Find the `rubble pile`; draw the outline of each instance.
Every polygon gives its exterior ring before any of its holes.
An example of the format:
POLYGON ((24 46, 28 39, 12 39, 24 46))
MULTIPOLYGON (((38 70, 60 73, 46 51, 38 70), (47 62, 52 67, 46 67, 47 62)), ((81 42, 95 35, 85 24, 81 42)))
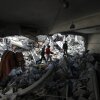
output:
POLYGON ((84 55, 86 56, 81 56, 77 55, 73 57, 67 59, 71 59, 67 62, 69 63, 68 66, 69 64, 69 69, 73 77, 71 78, 74 78, 69 80, 69 85, 68 83, 69 87, 69 90, 68 97, 73 97, 73 100, 96 100, 96 96, 94 88, 93 75, 92 77, 93 73, 91 73, 91 70, 94 69, 94 65, 95 66, 93 62, 94 60, 93 56, 91 56, 93 55, 88 53, 86 54, 84 55))
POLYGON ((54 54, 57 54, 57 58, 61 58, 63 56, 61 56, 63 52, 62 48, 63 46, 63 44, 66 40, 68 44, 68 52, 70 55, 74 55, 77 54, 77 53, 82 55, 82 54, 85 50, 84 38, 82 36, 74 35, 69 35, 65 36, 67 35, 61 35, 60 33, 56 33, 58 34, 54 34, 53 36, 44 36, 46 35, 42 36, 40 36, 42 35, 38 36, 38 41, 42 41, 43 42, 42 47, 44 45, 48 45, 48 43, 51 47, 51 50, 56 53, 54 54))
POLYGON ((58 71, 57 69, 54 75, 53 76, 52 80, 50 79, 48 83, 47 81, 47 85, 46 89, 45 87, 46 93, 44 93, 44 96, 48 97, 49 96, 57 96, 53 98, 68 98, 72 100, 96 100, 96 97, 94 88, 93 77, 91 71, 91 70, 95 68, 94 67, 93 60, 94 62, 93 56, 90 54, 86 54, 84 57, 82 56, 77 55, 73 56, 69 56, 68 58, 64 58, 60 59, 59 63, 56 65, 60 67, 59 68, 58 71), (66 90, 66 89, 66 84, 68 88, 68 90, 66 90))
MULTIPOLYGON (((17 92, 21 89, 25 89, 28 87, 29 87, 35 83, 42 78, 43 75, 45 77, 47 71, 53 68, 51 67, 54 66, 53 72, 48 76, 46 81, 43 80, 36 90, 30 92, 23 96, 16 96, 16 100, 31 100, 36 98, 37 100, 42 99, 43 99, 44 96, 46 100, 53 98, 54 100, 59 99, 65 99, 67 98, 73 100, 95 100, 95 94, 93 86, 93 82, 91 73, 91 69, 94 69, 94 62, 93 64, 94 59, 92 55, 88 53, 83 53, 85 50, 84 38, 80 36, 72 35, 64 36, 66 35, 57 34, 52 35, 54 36, 45 36, 47 35, 40 36, 42 35, 35 37, 39 40, 37 41, 35 41, 34 45, 30 43, 30 45, 27 45, 27 43, 21 40, 22 43, 19 45, 24 47, 22 48, 26 48, 23 52, 24 57, 25 61, 25 66, 23 70, 20 66, 17 68, 12 69, 8 76, 0 82, 0 95, 1 97, 7 95, 12 95, 17 92), (52 62, 45 63, 45 62, 40 63, 36 64, 36 60, 37 62, 39 60, 41 56, 40 55, 41 50, 44 45, 46 46, 49 45, 52 47, 50 48, 54 54, 52 54, 52 62), (66 40, 68 44, 68 54, 67 56, 63 56, 63 50, 62 48, 63 44, 66 40), (43 85, 41 85, 42 83, 43 81, 43 85), (28 46, 28 50, 27 48, 28 46)), ((12 41, 16 41, 16 38, 15 40, 12 41)), ((29 89, 32 90, 32 88, 29 89)))
MULTIPOLYGON (((30 99, 35 98, 38 100, 37 98, 41 98, 45 97, 46 99, 47 100, 51 98, 51 97, 55 99, 60 98, 64 99, 67 98, 74 100, 95 100, 95 91, 93 86, 93 82, 91 73, 91 69, 94 69, 94 62, 93 64, 94 59, 92 55, 88 53, 85 54, 80 56, 79 54, 73 56, 69 55, 68 57, 65 56, 60 59, 50 63, 48 63, 48 65, 41 64, 36 66, 30 66, 30 67, 23 70, 19 69, 21 68, 13 69, 9 75, 8 80, 7 78, 2 82, 7 82, 6 85, 6 87, 4 86, 1 87, 0 94, 4 94, 3 95, 7 94, 11 94, 15 92, 21 90, 19 89, 24 89, 32 84, 38 80, 50 69, 54 66, 54 73, 50 74, 50 75, 47 80, 47 81, 44 82, 42 86, 31 92, 32 95, 27 94, 28 97, 27 100, 32 100, 30 99)), ((24 97, 17 97, 17 100, 25 100, 26 96, 22 96, 24 97)), ((2 84, 4 85, 6 83, 2 83, 1 86, 2 84)))
POLYGON ((67 35, 62 35, 59 33, 52 36, 52 37, 56 45, 57 44, 61 49, 65 40, 66 42, 67 40, 68 46, 68 53, 71 55, 73 55, 77 53, 82 54, 85 50, 84 38, 82 36, 74 35, 69 35, 65 36, 67 35))
POLYGON ((43 97, 47 100, 51 99, 51 98, 55 100, 58 99, 63 99, 68 98, 68 100, 96 100, 96 96, 94 88, 93 75, 93 73, 91 73, 91 70, 94 69, 94 65, 93 60, 94 62, 93 56, 90 54, 86 54, 83 56, 77 55, 66 57, 68 58, 64 57, 57 62, 56 63, 56 68, 54 73, 51 75, 54 75, 50 78, 48 80, 44 85, 45 86, 40 88, 42 88, 41 91, 37 91, 36 95, 41 98, 43 97))
POLYGON ((82 36, 72 35, 61 35, 60 33, 56 33, 58 34, 55 34, 51 36, 43 35, 39 35, 34 38, 34 40, 29 39, 25 37, 21 36, 7 37, 3 38, 1 42, 0 41, 1 46, 0 44, 1 52, 0 50, 1 57, 2 55, 4 50, 13 50, 11 49, 12 45, 18 46, 20 48, 16 49, 16 53, 18 51, 23 52, 23 53, 25 57, 26 62, 28 63, 28 62, 30 63, 30 59, 28 59, 26 59, 30 57, 29 56, 30 55, 33 57, 31 57, 32 59, 31 60, 33 60, 32 62, 33 64, 33 62, 36 63, 36 61, 40 59, 41 56, 40 55, 41 50, 44 45, 46 46, 49 45, 52 47, 50 48, 53 53, 54 51, 54 54, 52 56, 53 61, 54 59, 58 59, 62 58, 63 54, 63 49, 62 47, 64 42, 67 41, 68 45, 68 50, 67 50, 70 55, 73 55, 77 53, 82 54, 85 50, 84 38, 82 36), (25 56, 27 55, 25 52, 29 53, 28 54, 28 55, 28 56, 25 56))
POLYGON ((20 67, 16 69, 12 69, 9 75, 7 76, 9 77, 7 77, 0 82, 0 84, 2 91, 1 89, 2 94, 8 94, 9 91, 11 93, 10 91, 12 90, 12 94, 14 92, 18 91, 19 88, 23 89, 27 87, 32 84, 39 79, 40 79, 45 72, 43 71, 44 70, 37 67, 33 66, 29 67, 28 69, 24 69, 24 71, 22 71, 22 69, 20 67))
MULTIPOLYGON (((9 100, 15 100, 15 99, 17 96, 18 95, 26 94, 27 90, 30 94, 32 91, 32 93, 36 94, 36 92, 42 90, 43 88, 44 87, 40 87, 43 83, 46 78, 51 72, 52 70, 53 72, 53 68, 55 65, 54 63, 50 63, 47 65, 42 65, 32 66, 28 68, 30 69, 26 69, 22 70, 20 67, 16 69, 12 69, 12 70, 8 76, 9 77, 7 77, 0 82, 0 96, 2 97, 0 97, 2 100, 6 100, 11 99, 9 100), (33 91, 31 90, 37 86, 41 88, 37 88, 37 90, 33 91), (15 95, 14 99, 12 97, 15 95), (6 98, 6 99, 3 98, 7 97, 6 98), (30 90, 31 92, 29 92, 30 90)), ((29 98, 28 100, 30 100, 29 98)))

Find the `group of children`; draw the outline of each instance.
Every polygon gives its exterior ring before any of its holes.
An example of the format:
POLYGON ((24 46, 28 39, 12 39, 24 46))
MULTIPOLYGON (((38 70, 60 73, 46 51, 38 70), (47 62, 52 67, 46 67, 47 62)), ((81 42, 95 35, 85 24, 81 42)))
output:
POLYGON ((42 60, 45 60, 45 62, 47 63, 50 58, 50 61, 52 61, 51 55, 50 54, 53 54, 53 52, 51 52, 51 50, 50 50, 50 45, 47 46, 47 48, 45 47, 45 44, 44 47, 42 48, 42 50, 41 50, 41 57, 40 60, 39 60, 36 62, 37 64, 38 62, 41 63, 42 62, 42 60), (45 58, 45 54, 46 54, 46 58, 45 58), (46 48, 46 49, 45 49, 46 48))
MULTIPOLYGON (((50 50, 50 46, 49 44, 46 49, 45 44, 41 51, 41 56, 40 60, 39 60, 35 63, 39 63, 37 62, 41 63, 43 59, 44 60, 45 60, 46 64, 49 60, 52 61, 51 55, 49 54, 55 54, 50 50), (46 58, 45 59, 45 54, 46 54, 46 58)), ((68 47, 67 45, 67 41, 65 41, 65 43, 63 45, 64 55, 67 55, 67 51, 68 47)))

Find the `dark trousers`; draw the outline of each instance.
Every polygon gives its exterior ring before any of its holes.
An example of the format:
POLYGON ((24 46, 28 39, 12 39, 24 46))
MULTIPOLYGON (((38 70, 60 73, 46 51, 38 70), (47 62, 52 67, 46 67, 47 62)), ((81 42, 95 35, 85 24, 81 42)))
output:
POLYGON ((67 49, 64 49, 64 55, 67 55, 67 49))
POLYGON ((42 61, 43 60, 45 60, 46 63, 46 59, 45 56, 41 56, 41 59, 40 58, 37 62, 36 60, 36 64, 40 64, 42 61))
POLYGON ((42 60, 45 60, 46 63, 46 59, 45 56, 41 56, 41 59, 40 59, 42 63, 42 60))

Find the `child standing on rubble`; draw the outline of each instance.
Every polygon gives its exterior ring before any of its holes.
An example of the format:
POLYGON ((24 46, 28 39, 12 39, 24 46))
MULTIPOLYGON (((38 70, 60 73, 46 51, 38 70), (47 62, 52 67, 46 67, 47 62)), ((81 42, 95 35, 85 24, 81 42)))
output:
POLYGON ((45 44, 41 51, 41 57, 37 62, 36 60, 36 64, 39 64, 43 61, 41 60, 45 60, 46 63, 45 52, 45 44))
POLYGON ((67 51, 68 47, 67 42, 66 40, 65 43, 63 45, 64 55, 67 55, 67 51))
POLYGON ((42 47, 41 55, 41 59, 40 59, 42 63, 42 60, 45 60, 46 63, 46 59, 44 55, 45 55, 45 44, 43 48, 42 47))
POLYGON ((47 62, 48 62, 49 58, 51 62, 52 61, 51 56, 52 55, 49 55, 54 53, 50 51, 50 45, 49 44, 47 48, 46 49, 47 62))

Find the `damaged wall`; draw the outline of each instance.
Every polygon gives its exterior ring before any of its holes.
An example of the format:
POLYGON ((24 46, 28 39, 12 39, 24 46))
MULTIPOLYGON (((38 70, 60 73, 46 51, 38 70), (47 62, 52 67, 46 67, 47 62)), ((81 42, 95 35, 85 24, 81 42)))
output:
POLYGON ((92 34, 88 36, 88 44, 87 49, 91 50, 91 52, 96 53, 100 53, 100 34, 92 34))

